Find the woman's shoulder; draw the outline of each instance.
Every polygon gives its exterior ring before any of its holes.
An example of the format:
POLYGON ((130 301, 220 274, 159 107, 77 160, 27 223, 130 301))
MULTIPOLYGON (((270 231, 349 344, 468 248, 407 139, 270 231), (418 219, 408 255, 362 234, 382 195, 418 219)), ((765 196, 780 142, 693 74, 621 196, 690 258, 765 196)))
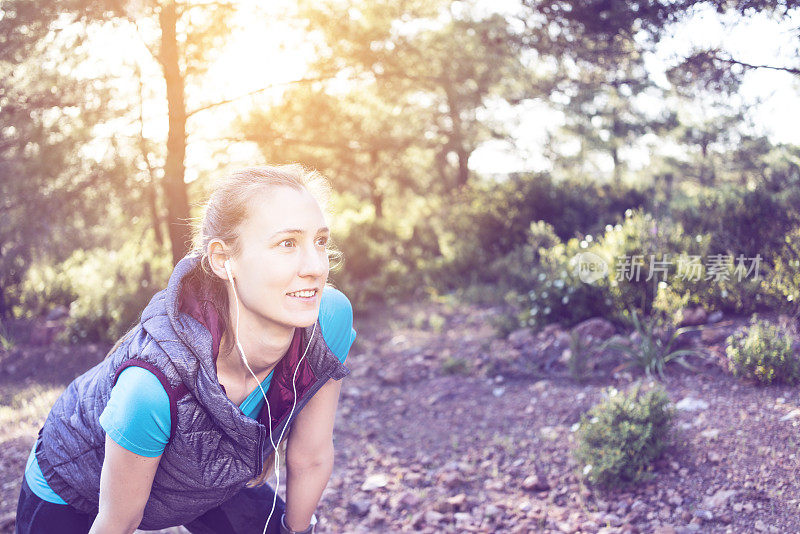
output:
POLYGON ((345 359, 356 336, 356 332, 353 326, 353 309, 349 299, 342 291, 327 284, 323 289, 320 306, 319 318, 323 337, 330 348, 341 361, 345 359))
POLYGON ((320 314, 322 317, 323 311, 330 316, 350 316, 352 319, 353 311, 351 303, 347 296, 340 290, 330 285, 326 285, 323 289, 321 298, 320 309, 320 314))

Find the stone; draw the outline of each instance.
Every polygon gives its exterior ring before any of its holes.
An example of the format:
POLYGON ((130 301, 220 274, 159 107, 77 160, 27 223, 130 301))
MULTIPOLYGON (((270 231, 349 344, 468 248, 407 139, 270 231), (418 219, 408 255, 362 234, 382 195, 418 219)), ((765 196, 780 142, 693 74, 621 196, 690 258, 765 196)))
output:
POLYGON ((722 508, 726 506, 731 497, 733 497, 738 491, 731 489, 720 489, 710 496, 706 496, 703 500, 702 508, 713 509, 722 508))
POLYGON ((675 404, 676 409, 684 411, 692 411, 703 410, 707 409, 709 405, 706 401, 699 399, 695 399, 691 397, 686 397, 675 404))
POLYGON ((374 474, 368 476, 362 484, 361 489, 363 491, 372 491, 372 490, 384 487, 388 484, 388 477, 382 473, 374 474))

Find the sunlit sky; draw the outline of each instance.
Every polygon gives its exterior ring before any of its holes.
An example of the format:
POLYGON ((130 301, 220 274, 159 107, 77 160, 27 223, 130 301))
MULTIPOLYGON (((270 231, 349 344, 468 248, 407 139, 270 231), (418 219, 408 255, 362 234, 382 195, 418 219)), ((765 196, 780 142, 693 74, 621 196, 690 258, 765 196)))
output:
MULTIPOLYGON (((237 97, 272 85, 268 91, 199 113, 190 118, 187 158, 187 179, 192 181, 201 171, 213 169, 217 162, 209 160, 211 150, 220 146, 218 140, 231 118, 254 103, 266 105, 277 100, 286 83, 304 77, 312 48, 300 31, 275 22, 280 14, 265 15, 266 6, 283 3, 262 3, 257 14, 251 9, 255 2, 241 2, 243 8, 230 27, 240 27, 210 66, 202 89, 187 89, 187 108, 192 109, 208 103, 237 97)), ((722 18, 710 9, 673 28, 672 34, 661 41, 656 53, 647 57, 647 66, 656 82, 666 88, 665 70, 697 46, 719 46, 740 60, 754 64, 789 65, 796 54, 798 38, 790 23, 778 23, 760 15, 737 23, 737 17, 722 18)), ((481 147, 470 158, 470 168, 481 173, 500 173, 548 168, 548 164, 541 156, 541 145, 547 132, 556 130, 562 118, 540 104, 529 103, 515 109, 501 103, 490 106, 488 113, 508 123, 515 144, 494 141, 481 147)), ((763 100, 752 115, 756 127, 776 142, 800 144, 800 83, 795 75, 759 68, 747 74, 741 92, 746 101, 763 100)), ((130 58, 127 64, 137 63, 145 74, 144 135, 156 141, 166 139, 166 103, 163 98, 163 80, 158 66, 132 28, 99 29, 93 39, 93 55, 110 69, 125 72, 121 56, 130 58)), ((258 157, 252 145, 232 142, 227 152, 231 164, 245 164, 258 157)), ((492 9, 514 10, 519 3, 512 0, 493 0, 482 4, 492 9)), ((648 149, 641 147, 627 152, 634 166, 647 160, 648 149)), ((138 32, 146 38, 158 30, 140 25, 138 32)), ((125 125, 107 124, 105 133, 125 125)), ((659 105, 643 99, 642 105, 659 105)), ((131 80, 123 74, 121 80, 131 80)))

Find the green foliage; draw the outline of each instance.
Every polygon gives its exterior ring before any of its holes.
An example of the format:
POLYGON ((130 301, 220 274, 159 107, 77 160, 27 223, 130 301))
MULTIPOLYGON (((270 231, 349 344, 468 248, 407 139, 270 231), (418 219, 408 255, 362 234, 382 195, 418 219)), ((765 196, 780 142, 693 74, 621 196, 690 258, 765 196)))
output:
POLYGON ((551 225, 543 221, 535 221, 530 223, 526 241, 515 249, 490 263, 485 270, 485 278, 493 281, 501 293, 510 289, 522 292, 526 291, 530 288, 531 278, 541 260, 541 249, 548 249, 561 242, 555 234, 551 225))
POLYGON ((559 322, 566 327, 592 317, 610 315, 612 302, 606 289, 600 285, 583 282, 574 268, 573 259, 584 250, 579 239, 575 238, 566 243, 560 243, 549 249, 541 251, 540 263, 533 268, 527 292, 520 294, 513 292, 507 296, 508 303, 523 308, 518 317, 521 325, 538 328, 552 322, 559 322))
POLYGON ((783 383, 792 385, 800 382, 800 359, 794 352, 792 346, 792 338, 786 331, 777 325, 761 320, 755 314, 751 317, 750 326, 743 331, 737 331, 726 339, 726 351, 730 370, 735 376, 753 379, 762 384, 783 383))
POLYGON ((742 254, 746 257, 754 257, 759 253, 765 260, 779 253, 785 241, 785 237, 799 222, 797 212, 792 202, 797 200, 786 191, 773 192, 762 186, 754 189, 738 186, 727 185, 703 190, 672 210, 673 216, 680 221, 686 231, 692 234, 706 234, 710 236, 708 254, 742 254))
POLYGON ((69 316, 65 324, 64 341, 75 342, 84 340, 112 342, 120 337, 137 321, 153 294, 165 286, 172 269, 170 259, 165 255, 157 255, 152 252, 156 248, 151 238, 138 242, 130 241, 117 250, 99 248, 87 250, 76 250, 67 260, 56 266, 34 266, 23 284, 22 302, 30 303, 31 311, 41 313, 55 304, 69 305, 69 316))
POLYGON ((15 345, 14 341, 11 337, 2 321, 0 321, 0 349, 7 351, 13 349, 15 345))
POLYGON ((611 487, 653 478, 652 465, 670 443, 669 436, 674 415, 674 410, 665 391, 660 388, 654 388, 640 395, 641 382, 629 394, 621 394, 614 388, 609 389, 607 399, 595 406, 586 414, 582 414, 577 436, 578 446, 575 451, 575 458, 583 468, 583 474, 591 483, 611 487))
POLYGON ((648 321, 644 325, 639 321, 636 310, 631 310, 632 321, 639 339, 639 344, 633 347, 610 340, 603 344, 602 349, 609 348, 622 351, 626 356, 628 361, 617 367, 615 371, 636 367, 643 369, 649 379, 655 371, 663 380, 665 366, 673 360, 687 369, 696 370, 684 358, 688 356, 702 356, 701 352, 690 349, 672 350, 673 346, 680 336, 686 332, 700 330, 695 327, 685 327, 672 331, 666 330, 666 342, 662 340, 656 329, 657 321, 648 321))
POLYGON ((520 323, 515 314, 511 313, 499 313, 494 315, 490 316, 489 321, 492 326, 499 337, 504 339, 505 338, 520 327, 520 323))
POLYGON ((341 269, 330 275, 353 302, 354 307, 359 307, 371 302, 391 302, 401 298, 415 297, 420 298, 432 292, 440 273, 443 257, 439 248, 437 231, 423 215, 414 214, 407 220, 399 220, 391 215, 376 219, 372 213, 356 216, 336 234, 336 244, 343 254, 344 262, 341 269))
POLYGON ((469 363, 466 359, 451 356, 442 362, 442 369, 445 374, 455 374, 468 375, 470 372, 470 367, 469 363))
POLYGON ((447 262, 439 278, 448 289, 475 283, 495 283, 499 280, 522 291, 531 274, 526 270, 537 262, 540 247, 550 248, 560 241, 573 237, 576 232, 597 232, 609 221, 620 219, 625 210, 643 204, 645 193, 635 189, 573 181, 554 182, 548 174, 514 174, 504 181, 475 183, 461 193, 456 203, 443 206, 443 227, 449 232, 447 262))
POLYGON ((614 303, 617 317, 624 317, 624 311, 632 307, 650 315, 659 284, 668 285, 674 281, 678 265, 678 257, 683 254, 702 254, 702 242, 693 241, 690 236, 685 235, 680 225, 669 220, 657 220, 649 213, 639 210, 626 211, 624 223, 613 226, 607 226, 605 234, 600 237, 595 247, 587 249, 609 262, 608 276, 598 281, 598 285, 605 286, 614 303), (654 267, 650 277, 650 265, 654 267))

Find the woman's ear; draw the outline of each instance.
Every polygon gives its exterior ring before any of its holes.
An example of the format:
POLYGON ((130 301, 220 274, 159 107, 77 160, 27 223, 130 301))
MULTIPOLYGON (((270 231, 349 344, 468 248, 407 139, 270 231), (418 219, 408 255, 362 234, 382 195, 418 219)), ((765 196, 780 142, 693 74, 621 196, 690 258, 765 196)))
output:
POLYGON ((224 262, 229 259, 229 254, 223 242, 218 239, 214 239, 209 242, 207 250, 209 265, 214 273, 223 280, 228 280, 229 278, 224 265, 224 262))

